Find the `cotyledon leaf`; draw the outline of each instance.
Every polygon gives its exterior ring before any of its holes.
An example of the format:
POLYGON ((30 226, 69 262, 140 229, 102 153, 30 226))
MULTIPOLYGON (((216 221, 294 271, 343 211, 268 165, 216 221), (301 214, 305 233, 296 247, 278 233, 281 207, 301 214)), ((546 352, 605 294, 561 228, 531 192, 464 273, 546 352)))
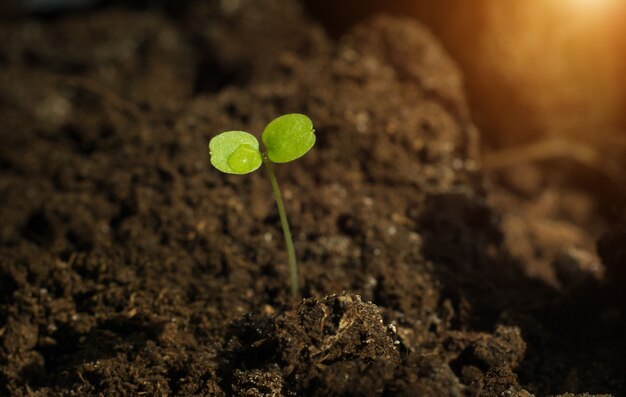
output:
POLYGON ((289 162, 298 158, 305 154, 312 148, 316 140, 312 122, 306 115, 294 113, 280 116, 269 123, 264 130, 262 136, 262 140, 267 150, 267 156, 272 162, 279 163, 289 162))
POLYGON ((262 158, 259 149, 259 142, 253 135, 243 131, 228 131, 219 134, 211 139, 209 145, 210 160, 212 165, 219 170, 225 173, 234 174, 244 174, 252 172, 259 168, 262 163, 262 158))

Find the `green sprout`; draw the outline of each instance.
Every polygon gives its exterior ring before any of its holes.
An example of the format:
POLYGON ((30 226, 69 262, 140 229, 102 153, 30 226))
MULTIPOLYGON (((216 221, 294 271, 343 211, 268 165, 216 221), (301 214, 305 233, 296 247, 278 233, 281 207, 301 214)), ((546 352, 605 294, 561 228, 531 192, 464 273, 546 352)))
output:
POLYGON ((307 116, 293 113, 281 116, 270 122, 265 128, 262 134, 262 141, 267 151, 263 152, 259 149, 259 142, 252 134, 242 131, 229 131, 220 133, 209 141, 209 151, 212 165, 220 171, 230 174, 245 174, 250 173, 258 169, 262 163, 266 166, 278 210, 288 255, 290 269, 291 291, 294 298, 298 298, 298 270, 294 246, 281 192, 275 174, 272 163, 286 163, 301 157, 309 151, 314 145, 316 140, 312 122, 307 116))

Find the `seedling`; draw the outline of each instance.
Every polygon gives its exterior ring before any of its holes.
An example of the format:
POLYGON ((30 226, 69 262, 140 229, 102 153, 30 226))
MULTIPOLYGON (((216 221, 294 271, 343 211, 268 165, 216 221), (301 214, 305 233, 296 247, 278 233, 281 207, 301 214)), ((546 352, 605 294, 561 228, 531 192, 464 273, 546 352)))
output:
POLYGON ((242 131, 231 131, 223 132, 211 139, 209 143, 209 151, 212 165, 220 171, 230 174, 245 174, 250 173, 258 169, 262 163, 266 166, 278 210, 288 255, 289 263, 292 295, 296 298, 298 297, 298 270, 294 246, 281 192, 276 178, 272 163, 286 163, 303 156, 314 146, 316 140, 312 122, 307 116, 293 113, 281 116, 270 122, 265 128, 262 134, 262 141, 267 151, 263 152, 259 149, 259 142, 252 134, 242 131))

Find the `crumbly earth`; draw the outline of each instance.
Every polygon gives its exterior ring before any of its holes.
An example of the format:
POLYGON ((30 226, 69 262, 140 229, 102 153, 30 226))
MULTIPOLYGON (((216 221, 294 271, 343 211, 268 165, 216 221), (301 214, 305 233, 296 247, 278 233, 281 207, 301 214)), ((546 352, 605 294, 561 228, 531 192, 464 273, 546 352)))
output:
MULTIPOLYGON (((564 251, 559 240, 570 224, 532 223, 538 217, 511 187, 487 184, 480 163, 479 135, 468 114, 459 71, 430 33, 412 20, 381 16, 360 24, 334 42, 291 1, 245 0, 214 2, 195 1, 178 8, 133 9, 104 7, 80 14, 8 21, 0 24, 0 368, 0 396, 170 395, 175 396, 436 396, 625 395, 626 333, 623 298, 625 232, 618 226, 604 235, 599 250, 608 275, 602 279, 599 260, 583 236, 580 246, 564 251), (316 148, 297 162, 276 167, 291 219, 300 267, 302 302, 290 299, 287 264, 278 217, 264 171, 245 176, 225 176, 210 167, 206 143, 219 131, 238 129, 259 133, 267 121, 287 111, 306 113, 316 123, 316 148)), ((531 170, 516 182, 518 188, 533 186, 531 170)))

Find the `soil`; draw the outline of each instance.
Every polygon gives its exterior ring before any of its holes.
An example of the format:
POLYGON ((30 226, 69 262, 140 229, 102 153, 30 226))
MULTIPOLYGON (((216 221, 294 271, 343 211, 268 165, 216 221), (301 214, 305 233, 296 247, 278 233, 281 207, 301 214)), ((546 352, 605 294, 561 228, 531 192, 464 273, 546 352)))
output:
MULTIPOLYGON (((372 17, 334 40, 293 1, 243 0, 144 7, 103 6, 93 10, 43 17, 25 17, 0 23, 0 358, 0 396, 166 396, 435 396, 626 395, 626 300, 623 292, 626 221, 603 210, 606 201, 566 184, 547 189, 542 167, 529 167, 513 174, 486 174, 481 165, 480 138, 465 101, 461 73, 432 35, 414 20, 385 16, 372 17), (301 302, 290 299, 286 258, 278 217, 266 175, 226 176, 209 167, 207 141, 219 131, 241 129, 258 133, 270 119, 287 112, 307 113, 314 122, 318 139, 314 150, 296 162, 276 167, 291 220, 300 267, 301 302)), ((571 170, 571 164, 560 164, 551 171, 571 170)))

